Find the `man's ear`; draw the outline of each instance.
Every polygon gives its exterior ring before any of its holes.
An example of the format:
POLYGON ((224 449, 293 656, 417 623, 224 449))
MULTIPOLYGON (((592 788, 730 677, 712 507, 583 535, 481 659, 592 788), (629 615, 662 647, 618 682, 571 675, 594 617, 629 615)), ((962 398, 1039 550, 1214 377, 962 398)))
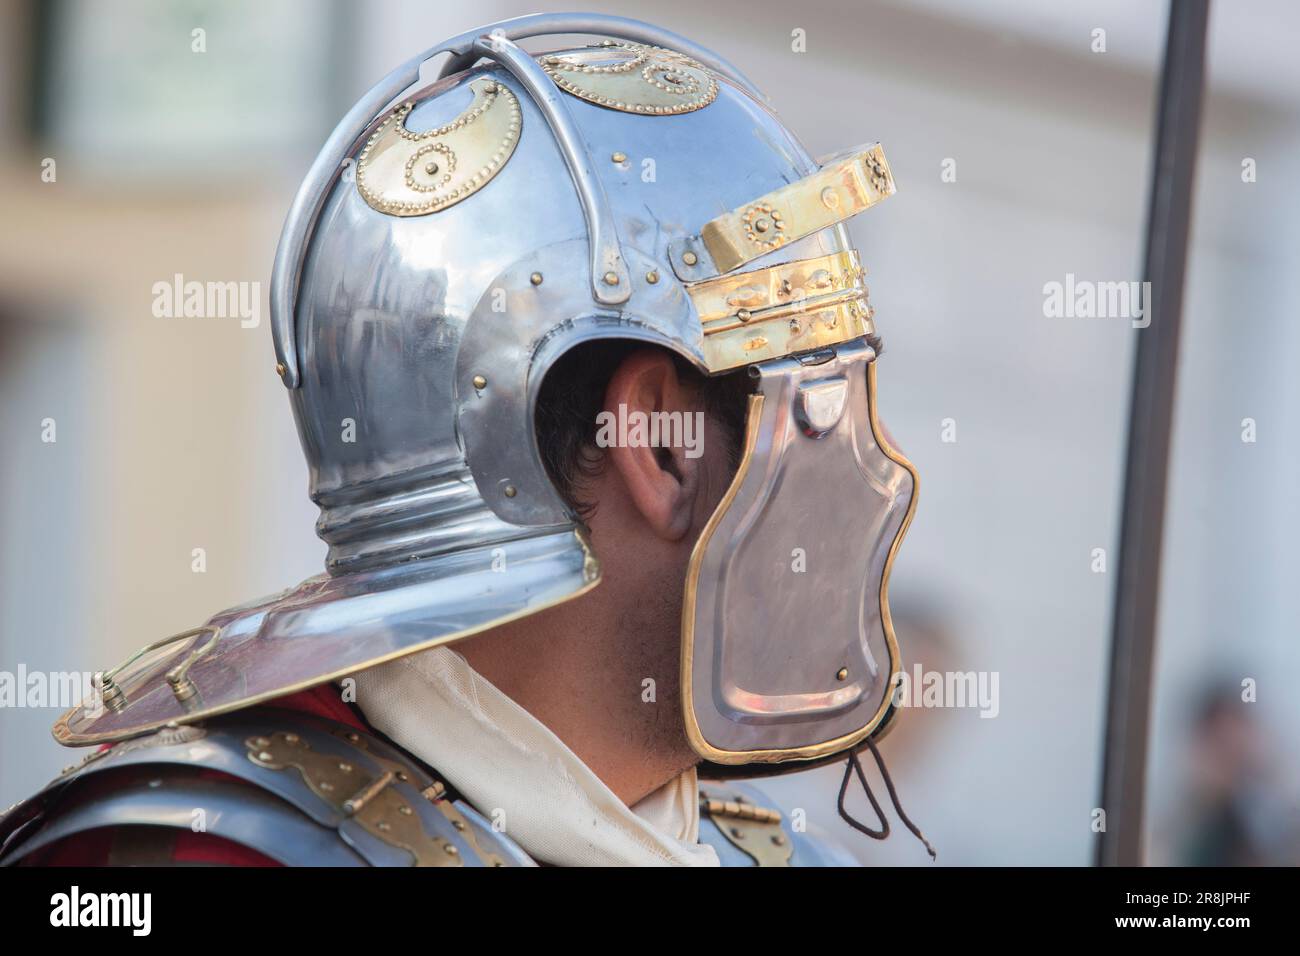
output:
POLYGON ((679 540, 691 527, 694 508, 701 484, 701 457, 687 455, 678 431, 676 441, 670 441, 674 434, 670 429, 661 429, 660 448, 648 445, 650 416, 657 412, 680 412, 679 419, 687 429, 695 426, 694 392, 680 380, 675 364, 668 352, 647 347, 628 356, 614 372, 606 392, 603 419, 616 423, 616 435, 623 436, 622 421, 627 423, 626 437, 630 440, 610 442, 604 450, 627 490, 632 504, 655 533, 666 540, 679 540), (645 425, 643 440, 637 442, 635 423, 640 416, 645 425))

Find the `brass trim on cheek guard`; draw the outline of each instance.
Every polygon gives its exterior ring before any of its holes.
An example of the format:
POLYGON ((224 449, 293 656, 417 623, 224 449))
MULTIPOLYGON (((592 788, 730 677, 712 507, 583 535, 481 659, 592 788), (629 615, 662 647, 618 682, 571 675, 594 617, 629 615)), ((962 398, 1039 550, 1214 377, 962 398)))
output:
POLYGON ((879 590, 881 619, 888 649, 890 679, 881 704, 870 720, 862 727, 850 733, 825 741, 797 747, 738 751, 719 749, 705 740, 693 704, 693 669, 695 645, 694 625, 700 572, 708 545, 723 517, 731 506, 751 467, 759 437, 764 399, 762 395, 749 396, 745 441, 740 464, 730 486, 704 528, 692 551, 685 581, 682 618, 681 692, 685 730, 692 749, 707 761, 720 765, 771 764, 789 761, 810 761, 831 756, 858 745, 884 724, 892 727, 894 685, 901 668, 901 658, 888 601, 888 586, 894 560, 914 516, 919 492, 919 477, 913 464, 889 444, 880 426, 877 408, 876 363, 874 359, 867 364, 868 417, 873 438, 887 458, 904 468, 911 475, 912 491, 904 517, 887 553, 879 590))

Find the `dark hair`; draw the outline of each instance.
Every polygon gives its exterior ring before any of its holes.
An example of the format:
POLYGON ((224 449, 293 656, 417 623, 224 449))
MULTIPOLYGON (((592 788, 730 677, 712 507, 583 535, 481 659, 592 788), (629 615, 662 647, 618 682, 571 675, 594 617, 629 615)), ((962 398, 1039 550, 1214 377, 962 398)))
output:
MULTIPOLYGON (((632 352, 652 346, 637 341, 608 339, 579 345, 563 355, 548 372, 538 397, 535 415, 535 431, 542 459, 553 483, 576 514, 586 519, 596 505, 582 496, 584 482, 599 475, 605 457, 596 444, 597 417, 603 409, 606 392, 613 373, 632 352)), ((681 356, 664 349, 673 359, 680 379, 699 393, 700 409, 723 425, 723 434, 728 438, 728 453, 733 471, 739 462, 750 382, 744 369, 718 376, 706 376, 681 356)))

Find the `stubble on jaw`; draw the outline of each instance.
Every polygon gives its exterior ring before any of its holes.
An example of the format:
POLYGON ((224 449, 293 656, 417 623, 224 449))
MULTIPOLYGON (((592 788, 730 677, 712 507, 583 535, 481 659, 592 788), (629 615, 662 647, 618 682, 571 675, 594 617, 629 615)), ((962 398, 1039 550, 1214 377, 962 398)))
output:
POLYGON ((619 617, 616 642, 621 662, 615 666, 634 704, 631 713, 625 714, 630 745, 657 759, 666 759, 684 771, 697 760, 687 741, 681 709, 680 684, 680 621, 682 601, 681 580, 665 572, 647 587, 645 599, 630 606, 619 617))
MULTIPOLYGON (((692 534, 678 561, 660 570, 653 578, 644 581, 637 600, 623 609, 618 620, 616 647, 618 660, 609 662, 610 673, 617 673, 635 696, 636 710, 618 716, 627 721, 629 744, 683 771, 701 762, 686 737, 682 705, 681 654, 682 609, 689 557, 699 533, 717 508, 733 477, 732 454, 722 454, 703 461, 705 491, 701 496, 696 515, 697 532, 692 534), (653 679, 654 699, 647 701, 646 679, 653 679)), ((710 438, 718 438, 719 423, 710 419, 710 438)))

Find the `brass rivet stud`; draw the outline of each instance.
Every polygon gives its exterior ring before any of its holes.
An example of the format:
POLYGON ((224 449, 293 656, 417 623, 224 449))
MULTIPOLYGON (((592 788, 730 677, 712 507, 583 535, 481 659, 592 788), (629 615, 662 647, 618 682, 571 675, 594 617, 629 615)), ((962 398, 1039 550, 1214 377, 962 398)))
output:
POLYGON ((287 369, 284 363, 277 363, 275 367, 275 371, 278 377, 283 377, 286 373, 287 369))
POLYGON ((541 285, 543 281, 543 275, 539 272, 533 272, 530 277, 530 281, 532 285, 537 286, 541 285))
POLYGON ((472 383, 475 389, 481 390, 485 388, 487 384, 487 380, 482 374, 473 376, 472 383))
POLYGON ((689 250, 683 253, 682 258, 683 262, 688 266, 695 266, 698 262, 698 256, 692 251, 689 250))
POLYGON ((743 323, 747 323, 751 319, 752 315, 748 309, 742 309, 737 312, 736 316, 739 321, 743 323))
POLYGON ((845 681, 849 674, 848 668, 841 668, 836 675, 837 680, 841 681, 845 681))
POLYGON ((777 846, 784 846, 786 843, 786 839, 783 834, 774 834, 771 838, 772 843, 777 846))
POLYGON ((656 270, 652 270, 646 274, 646 281, 650 284, 656 284, 659 280, 659 275, 656 270))
POLYGON ((507 485, 504 490, 504 493, 507 498, 514 498, 517 493, 517 489, 512 485, 507 485))
POLYGON ((443 848, 446 853, 450 856, 457 856, 459 853, 458 849, 453 845, 449 843, 446 843, 443 848))
POLYGON ((620 164, 626 162, 627 158, 626 154, 620 151, 617 151, 612 154, 611 159, 613 163, 620 164))
POLYGON ((730 830, 732 836, 737 839, 744 839, 746 835, 744 831, 736 827, 731 827, 730 830))
POLYGON ((604 273, 603 280, 606 285, 615 286, 619 284, 619 277, 614 271, 604 273))

